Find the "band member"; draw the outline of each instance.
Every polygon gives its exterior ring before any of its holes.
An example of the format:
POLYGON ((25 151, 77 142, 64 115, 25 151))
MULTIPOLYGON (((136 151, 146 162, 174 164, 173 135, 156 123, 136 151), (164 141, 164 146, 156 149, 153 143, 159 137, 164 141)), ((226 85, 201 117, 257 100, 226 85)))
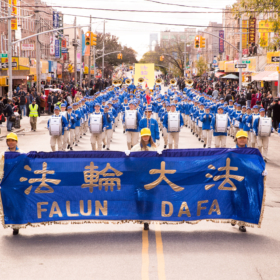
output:
POLYGON ((128 150, 131 150, 132 147, 137 144, 139 136, 139 125, 141 118, 140 112, 136 111, 135 105, 132 101, 129 103, 129 107, 130 109, 125 112, 134 111, 135 111, 135 114, 133 114, 133 119, 131 119, 131 126, 130 126, 128 122, 130 120, 126 119, 126 113, 124 114, 123 119, 123 123, 125 123, 126 129, 127 138, 127 142, 128 150), (130 127, 134 127, 135 128, 128 128, 130 127))
POLYGON ((61 115, 65 117, 68 123, 68 125, 65 129, 64 131, 64 135, 62 137, 62 150, 65 151, 68 143, 69 146, 69 125, 71 125, 68 114, 66 110, 66 106, 63 102, 63 104, 61 104, 61 110, 60 115, 61 115))
POLYGON ((197 111, 196 112, 194 116, 196 120, 195 119, 197 128, 198 141, 203 141, 202 138, 203 138, 202 135, 202 123, 200 119, 201 116, 204 115, 205 111, 204 110, 204 104, 200 104, 199 106, 199 110, 197 111))
POLYGON ((109 111, 109 106, 107 105, 105 105, 104 109, 104 113, 103 113, 106 120, 107 125, 106 126, 103 133, 104 134, 105 144, 106 146, 107 144, 107 150, 110 150, 110 145, 113 132, 112 120, 113 118, 112 114, 109 111))
POLYGON ((68 106, 67 110, 69 123, 68 126, 69 131, 68 144, 67 149, 73 150, 73 144, 75 140, 75 127, 77 120, 76 116, 72 111, 72 106, 68 106))
POLYGON ((224 109, 223 107, 219 107, 218 110, 218 114, 212 118, 211 129, 213 130, 213 134, 215 141, 215 147, 218 148, 224 148, 226 147, 227 131, 228 130, 230 129, 230 124, 227 114, 224 114, 224 109), (227 117, 225 117, 224 131, 218 132, 218 127, 217 125, 220 120, 218 115, 226 115, 227 117), (216 122, 217 119, 217 124, 216 122))
POLYGON ((213 116, 210 112, 210 107, 206 107, 205 109, 205 113, 200 116, 200 120, 202 123, 202 132, 204 143, 203 147, 205 148, 207 144, 208 149, 209 148, 211 148, 212 134, 211 128, 211 124, 213 117, 213 116))
MULTIPOLYGON (((264 136, 260 135, 259 129, 259 125, 260 119, 265 117, 265 110, 266 109, 262 108, 258 111, 260 112, 260 117, 256 119, 255 120, 253 126, 253 131, 257 138, 257 145, 259 150, 262 155, 265 162, 267 162, 267 158, 268 150, 269 139, 270 135, 268 136, 264 136)), ((274 129, 272 126, 268 128, 272 133, 274 129)))
POLYGON ((246 125, 249 127, 251 132, 250 133, 251 147, 254 148, 255 148, 257 140, 255 133, 253 131, 253 126, 254 122, 258 117, 259 119, 259 107, 256 105, 254 105, 253 108, 253 113, 248 117, 246 121, 246 125))
POLYGON ((179 142, 179 138, 180 128, 182 128, 184 124, 184 122, 182 116, 179 112, 177 114, 176 111, 176 106, 173 102, 171 105, 171 109, 169 113, 165 115, 163 123, 163 126, 167 129, 168 135, 169 150, 173 148, 173 141, 174 143, 174 149, 178 149, 179 142), (174 123, 174 127, 172 126, 171 128, 171 115, 175 113, 178 115, 176 116, 177 120, 172 123, 174 123))
POLYGON ((141 130, 144 128, 149 128, 151 132, 151 136, 154 142, 155 142, 159 147, 160 141, 159 129, 158 122, 150 116, 152 116, 152 106, 147 106, 145 110, 145 117, 141 119, 140 123, 139 124, 139 129, 141 130))
POLYGON ((242 119, 243 129, 246 133, 247 131, 248 139, 248 147, 251 147, 250 134, 250 128, 247 124, 247 119, 250 117, 251 113, 251 108, 249 107, 247 107, 246 112, 246 114, 244 114, 242 119))
POLYGON ((151 136, 151 132, 149 128, 143 128, 140 133, 141 137, 140 143, 136 144, 131 150, 132 151, 155 151, 157 150, 157 146, 154 142, 151 136))
POLYGON ((68 123, 65 117, 61 115, 60 114, 60 109, 57 105, 54 109, 54 113, 48 121, 48 126, 47 126, 50 132, 51 137, 50 138, 50 144, 52 151, 56 151, 56 143, 58 147, 58 151, 62 151, 62 138, 64 134, 64 130, 68 127, 68 123))
POLYGON ((78 110, 78 105, 79 104, 75 103, 73 105, 73 113, 74 113, 76 118, 75 127, 75 146, 78 146, 78 144, 80 136, 80 126, 81 114, 79 108, 78 110))

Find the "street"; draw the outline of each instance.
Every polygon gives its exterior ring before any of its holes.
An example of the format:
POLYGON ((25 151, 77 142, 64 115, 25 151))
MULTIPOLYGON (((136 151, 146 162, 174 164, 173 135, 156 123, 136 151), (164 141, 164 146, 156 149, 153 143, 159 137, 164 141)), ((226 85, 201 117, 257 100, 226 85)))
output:
MULTIPOLYGON (((84 224, 52 225, 20 229, 19 236, 13 236, 11 229, 0 229, 0 279, 130 279, 271 279, 279 279, 280 267, 280 224, 279 220, 280 210, 280 190, 278 180, 280 156, 278 152, 279 138, 277 134, 273 134, 270 138, 267 168, 268 173, 267 182, 267 192, 263 222, 261 228, 247 228, 247 233, 242 233, 238 230, 238 226, 233 227, 229 224, 202 221, 195 225, 184 224, 168 225, 151 224, 149 231, 143 231, 143 225, 130 223, 118 224, 84 224)), ((19 133, 19 147, 26 152, 33 151, 40 151, 51 152, 49 132, 46 128, 48 116, 43 116, 38 119, 38 127, 36 132, 30 132, 29 118, 23 117, 22 126, 26 130, 19 133)), ((189 128, 184 127, 180 135, 179 148, 185 149, 196 148, 202 148, 203 144, 192 135, 189 128)), ((126 137, 123 133, 120 121, 111 144, 111 150, 123 151, 127 149, 126 142, 126 137)), ((74 151, 90 150, 90 132, 80 140, 78 147, 74 147, 74 151)), ((227 137, 227 147, 234 147, 233 139, 227 137)), ((6 143, 4 139, 0 143, 0 150, 6 149, 6 143)), ((161 138, 161 149, 164 142, 161 138)))

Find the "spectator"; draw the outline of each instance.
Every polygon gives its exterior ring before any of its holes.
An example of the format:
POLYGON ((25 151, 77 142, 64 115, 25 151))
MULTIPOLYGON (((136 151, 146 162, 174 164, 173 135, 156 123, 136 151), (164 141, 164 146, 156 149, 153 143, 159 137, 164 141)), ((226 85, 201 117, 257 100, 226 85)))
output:
POLYGON ((251 103, 252 95, 251 90, 249 90, 246 95, 247 103, 246 101, 247 104, 246 105, 247 107, 251 107, 251 103))
POLYGON ((256 106, 256 102, 257 100, 255 94, 252 94, 251 105, 251 107, 252 109, 255 104, 256 106))
POLYGON ((21 117, 24 116, 26 116, 26 105, 27 101, 24 93, 23 91, 20 96, 20 100, 19 104, 21 117))
POLYGON ((9 99, 7 102, 8 102, 7 105, 5 112, 6 112, 7 120, 7 131, 12 131, 12 127, 13 121, 12 123, 11 118, 14 114, 12 107, 12 100, 9 99))

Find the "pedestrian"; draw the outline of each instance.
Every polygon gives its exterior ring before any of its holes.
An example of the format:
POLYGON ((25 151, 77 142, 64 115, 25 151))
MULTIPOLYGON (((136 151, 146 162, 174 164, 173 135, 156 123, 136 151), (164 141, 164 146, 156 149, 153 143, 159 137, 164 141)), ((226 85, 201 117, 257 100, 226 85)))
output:
POLYGON ((24 93, 21 93, 20 98, 19 105, 21 113, 21 117, 24 116, 26 116, 26 105, 27 101, 24 93))
POLYGON ((33 103, 29 105, 27 114, 30 118, 31 131, 36 131, 37 119, 39 116, 40 118, 40 112, 38 104, 36 104, 36 99, 33 99, 32 102, 33 103))
POLYGON ((13 122, 13 118, 12 118, 14 115, 12 104, 13 104, 12 100, 8 99, 6 108, 5 109, 6 114, 7 118, 7 131, 11 131, 13 130, 12 128, 13 122))

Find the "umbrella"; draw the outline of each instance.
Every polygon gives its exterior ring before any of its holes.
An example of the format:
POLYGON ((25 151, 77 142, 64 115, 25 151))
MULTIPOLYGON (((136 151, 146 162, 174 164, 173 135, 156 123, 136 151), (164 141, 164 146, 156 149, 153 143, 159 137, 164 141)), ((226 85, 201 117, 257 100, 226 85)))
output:
POLYGON ((233 74, 228 74, 230 75, 223 76, 222 79, 239 79, 239 77, 233 74))

